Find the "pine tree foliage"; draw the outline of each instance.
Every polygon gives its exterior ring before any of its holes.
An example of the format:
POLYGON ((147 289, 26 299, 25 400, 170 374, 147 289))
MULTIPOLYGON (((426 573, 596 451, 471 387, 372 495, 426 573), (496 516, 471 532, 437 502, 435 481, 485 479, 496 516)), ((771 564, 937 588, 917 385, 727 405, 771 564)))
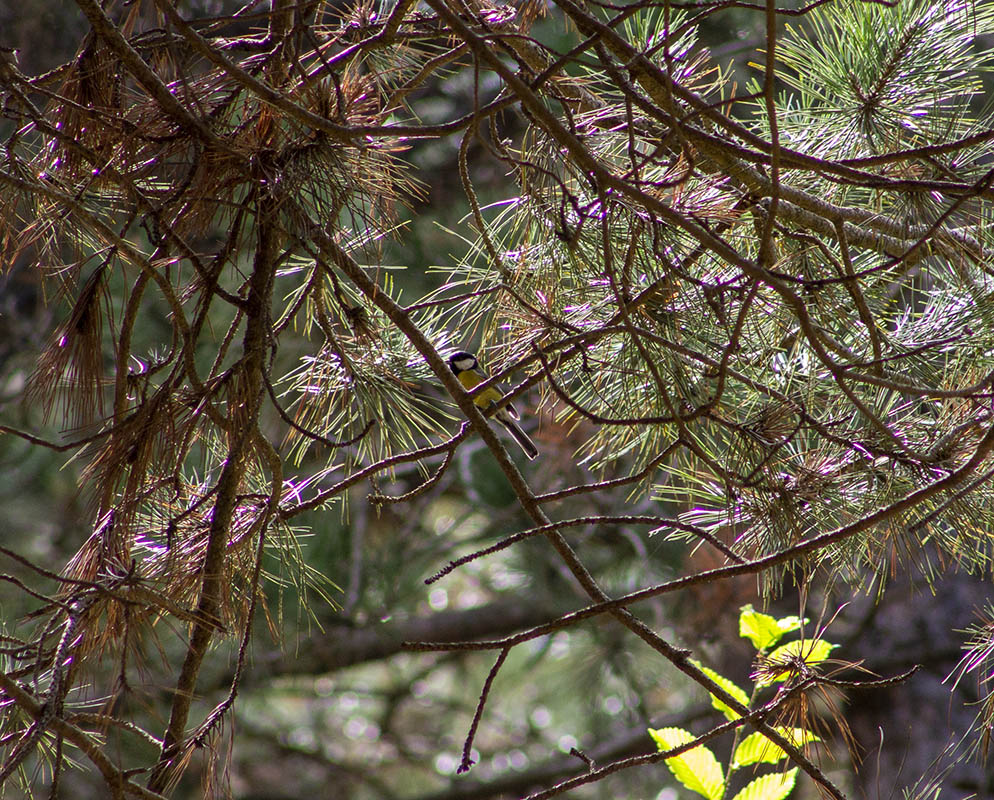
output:
MULTIPOLYGON (((4 638, 1 782, 96 768, 113 796, 169 797, 202 746, 215 754, 210 791, 222 793, 220 748, 262 619, 281 627, 277 585, 335 594, 300 548, 313 512, 350 516, 416 502, 448 481, 482 438, 530 531, 542 536, 591 609, 741 714, 741 705, 668 638, 636 616, 640 603, 696 584, 754 576, 769 598, 834 585, 883 588, 892 575, 920 571, 937 584, 954 568, 990 576, 994 522, 994 271, 991 266, 994 119, 984 101, 994 3, 914 1, 788 4, 428 1, 255 3, 221 14, 222 3, 75 0, 90 27, 72 60, 44 74, 26 74, 13 51, 0 54, 3 150, 0 172, 0 254, 4 267, 36 269, 59 319, 31 367, 19 418, 4 419, 7 437, 73 455, 89 529, 69 563, 33 572, 36 615, 4 638), (431 265, 438 283, 418 299, 403 291, 413 219, 432 191, 428 147, 445 148, 454 163, 443 180, 462 189, 469 213, 431 265), (582 523, 628 534, 638 523, 677 543, 688 560, 673 583, 630 572, 618 590, 606 565, 571 540, 573 512, 582 523), (524 423, 543 451, 535 465, 521 467, 447 366, 447 356, 471 348, 532 421, 524 423), (138 673, 158 657, 173 674, 163 719, 128 707, 138 673), (703 44, 706 27, 741 24, 764 32, 742 63, 717 57, 703 44), (217 643, 233 648, 226 696, 210 710, 193 702, 217 643), (103 743, 108 725, 144 742, 145 756, 132 762, 103 743), (444 101, 447 90, 465 92, 465 105, 444 101), (708 567, 693 566, 698 552, 714 553, 708 567)), ((754 714, 732 722, 766 734, 827 797, 845 796, 808 753, 754 714)), ((972 631, 962 671, 983 670, 992 646, 990 608, 972 631)), ((501 653, 479 701, 516 645, 582 621, 566 618, 488 647, 501 653)), ((984 715, 966 738, 979 745, 992 717, 989 685, 981 681, 984 715)), ((596 768, 550 793, 607 777, 596 768)), ((809 675, 812 693, 834 679, 809 675)))

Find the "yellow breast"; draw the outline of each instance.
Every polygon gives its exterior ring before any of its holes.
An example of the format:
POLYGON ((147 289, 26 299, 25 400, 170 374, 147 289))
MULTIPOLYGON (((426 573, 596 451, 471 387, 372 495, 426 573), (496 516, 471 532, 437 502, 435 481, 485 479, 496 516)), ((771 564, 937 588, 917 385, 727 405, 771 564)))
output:
MULTIPOLYGON (((474 401, 477 406, 484 409, 497 402, 501 399, 502 393, 494 387, 490 387, 474 397, 474 401)), ((474 370, 465 370, 458 373, 457 377, 463 387, 468 391, 472 390, 487 378, 474 370)))

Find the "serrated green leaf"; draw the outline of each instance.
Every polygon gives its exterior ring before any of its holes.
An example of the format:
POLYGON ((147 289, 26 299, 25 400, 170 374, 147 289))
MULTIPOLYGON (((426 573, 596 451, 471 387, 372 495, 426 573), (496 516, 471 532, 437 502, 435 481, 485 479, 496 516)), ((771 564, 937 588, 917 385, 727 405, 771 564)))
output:
POLYGON ((782 800, 788 796, 794 787, 796 779, 797 767, 785 773, 775 773, 762 776, 752 781, 736 794, 733 800, 782 800))
POLYGON ((763 651, 776 644, 784 633, 777 624, 777 620, 770 615, 755 611, 751 604, 747 604, 740 609, 739 628, 739 636, 750 639, 757 651, 763 651))
POLYGON ((783 617, 778 619, 766 614, 755 611, 751 603, 740 608, 739 633, 741 637, 750 639, 759 652, 773 646, 786 634, 799 629, 807 620, 794 615, 783 617))
POLYGON ((795 615, 790 615, 776 620, 776 623, 782 635, 792 632, 801 628, 802 625, 809 621, 806 619, 802 619, 795 615))
MULTIPOLYGON (((747 693, 733 682, 711 669, 692 659, 691 663, 703 672, 743 705, 749 707, 749 698, 747 693)), ((716 696, 711 694, 711 702, 713 707, 720 712, 729 720, 737 720, 741 715, 716 696)))
MULTIPOLYGON (((664 760, 674 776, 688 789, 702 795, 709 800, 720 800, 724 792, 724 780, 721 767, 712 752, 706 746, 700 745, 679 755, 664 760)), ((684 729, 672 727, 660 729, 649 729, 649 733, 661 753, 692 741, 697 737, 684 729)))
MULTIPOLYGON (((808 667, 816 666, 822 662, 829 656, 830 652, 838 646, 822 639, 806 639, 793 641, 779 647, 767 656, 773 665, 783 664, 787 665, 801 658, 808 667)), ((791 670, 786 669, 766 681, 769 683, 786 680, 791 675, 791 670)))
MULTIPOLYGON (((733 767, 737 768, 757 763, 767 763, 774 764, 786 757, 785 750, 758 731, 746 737, 737 747, 733 759, 733 767)), ((803 728, 778 727, 774 729, 787 740, 798 746, 815 741, 820 741, 820 737, 803 728)))

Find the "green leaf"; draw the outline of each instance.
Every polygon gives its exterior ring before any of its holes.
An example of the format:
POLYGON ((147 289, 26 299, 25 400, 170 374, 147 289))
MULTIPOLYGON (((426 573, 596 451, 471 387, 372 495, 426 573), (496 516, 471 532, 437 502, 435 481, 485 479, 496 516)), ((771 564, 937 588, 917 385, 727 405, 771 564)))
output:
POLYGON ((733 800, 783 800, 793 789, 796 781, 797 767, 785 773, 775 773, 762 776, 752 781, 736 794, 733 800))
MULTIPOLYGON (((678 755, 665 760, 667 765, 677 780, 688 789, 697 793, 710 800, 720 800, 724 792, 724 780, 721 767, 712 752, 706 746, 700 745, 678 755)), ((692 733, 680 728, 649 729, 648 731, 661 753, 692 741, 696 738, 692 733)))
MULTIPOLYGON (((755 732, 746 737, 737 747, 733 759, 733 767, 737 768, 757 763, 767 763, 774 764, 786 757, 785 751, 778 745, 759 732, 755 732)), ((821 740, 817 735, 803 728, 790 728, 777 726, 774 730, 796 746, 801 746, 807 743, 821 740)))
POLYGON ((774 645, 782 635, 774 617, 754 610, 750 603, 740 609, 739 630, 739 636, 750 639, 757 651, 762 651, 774 645))
POLYGON ((750 603, 740 608, 739 633, 741 637, 750 639, 757 651, 763 651, 773 646, 787 633, 799 629, 806 620, 793 615, 777 619, 767 614, 755 611, 750 603))
POLYGON ((830 652, 838 646, 822 639, 808 639, 793 641, 781 646, 768 655, 768 659, 774 665, 782 664, 789 667, 766 682, 770 683, 785 680, 795 671, 789 668, 790 664, 802 660, 807 666, 812 667, 821 663, 829 656, 830 652))
POLYGON ((801 628, 802 625, 808 621, 806 618, 802 619, 795 615, 790 615, 776 620, 776 623, 782 635, 792 632, 801 628))
MULTIPOLYGON (((749 707, 749 698, 746 692, 730 680, 711 669, 697 662, 692 660, 693 664, 744 706, 749 707)), ((740 718, 740 714, 711 693, 711 702, 713 707, 720 712, 729 720, 735 720, 740 718)))

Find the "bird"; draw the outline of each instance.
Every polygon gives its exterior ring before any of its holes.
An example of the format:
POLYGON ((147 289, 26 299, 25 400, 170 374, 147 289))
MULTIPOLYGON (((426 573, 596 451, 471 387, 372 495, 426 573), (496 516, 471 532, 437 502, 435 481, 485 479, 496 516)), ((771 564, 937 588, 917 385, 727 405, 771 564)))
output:
MULTIPOLYGON (((535 459, 539 452, 534 443, 515 421, 521 417, 511 403, 501 403, 503 392, 498 388, 492 385, 474 396, 474 402, 481 410, 488 410, 492 405, 499 404, 493 417, 505 428, 529 459, 535 459)), ((449 366, 465 390, 470 391, 489 378, 481 368, 475 355, 465 351, 457 351, 448 358, 449 366)))

